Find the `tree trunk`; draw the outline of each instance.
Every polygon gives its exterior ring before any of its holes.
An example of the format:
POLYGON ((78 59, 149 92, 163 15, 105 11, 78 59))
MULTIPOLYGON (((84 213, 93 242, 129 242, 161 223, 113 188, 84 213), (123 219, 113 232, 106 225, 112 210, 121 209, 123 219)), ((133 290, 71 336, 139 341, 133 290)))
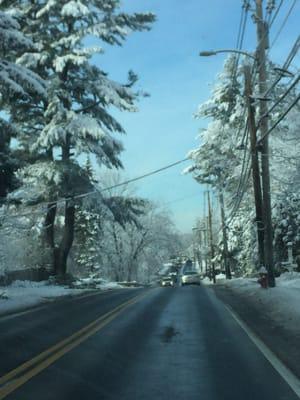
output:
POLYGON ((54 237, 54 224, 56 215, 57 207, 56 203, 54 201, 53 203, 49 203, 47 207, 47 212, 44 223, 45 229, 46 240, 48 245, 52 248, 56 247, 55 246, 54 237))
POLYGON ((54 230, 54 226, 57 209, 57 204, 54 202, 48 204, 47 208, 47 212, 44 223, 45 231, 45 236, 47 245, 51 248, 52 252, 52 271, 56 272, 55 271, 55 249, 54 230))
POLYGON ((72 246, 73 241, 74 237, 75 213, 75 206, 68 203, 70 202, 66 202, 65 211, 65 220, 63 237, 61 241, 60 245, 57 251, 55 263, 55 275, 65 276, 67 269, 67 259, 72 246))
POLYGON ((228 242, 227 231, 225 213, 225 205, 224 203, 223 188, 219 189, 219 201, 220 205, 221 223, 223 239, 223 256, 225 267, 225 271, 226 279, 231 279, 231 270, 229 262, 229 258, 228 253, 229 253, 228 248, 228 242))

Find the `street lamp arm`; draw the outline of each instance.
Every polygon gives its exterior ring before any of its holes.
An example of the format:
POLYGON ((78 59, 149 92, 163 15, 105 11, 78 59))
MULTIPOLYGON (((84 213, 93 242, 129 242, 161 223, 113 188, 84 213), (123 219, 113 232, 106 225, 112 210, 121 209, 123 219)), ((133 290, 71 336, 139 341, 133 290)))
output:
POLYGON ((202 51, 198 54, 201 56, 205 56, 203 57, 216 55, 220 53, 235 53, 239 54, 244 55, 253 59, 256 60, 256 57, 253 55, 247 52, 241 50, 231 49, 223 49, 219 50, 203 51, 202 51))

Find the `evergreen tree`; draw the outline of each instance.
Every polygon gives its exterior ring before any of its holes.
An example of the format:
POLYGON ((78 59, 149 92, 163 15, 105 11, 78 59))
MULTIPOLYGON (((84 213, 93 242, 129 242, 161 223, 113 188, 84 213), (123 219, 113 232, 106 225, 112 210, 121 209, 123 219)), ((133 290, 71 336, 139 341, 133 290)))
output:
POLYGON ((135 74, 129 73, 128 82, 121 84, 110 79, 106 73, 92 63, 92 56, 103 51, 100 47, 85 47, 85 39, 92 36, 109 45, 121 45, 131 31, 148 30, 154 19, 153 14, 137 14, 129 15, 119 11, 120 2, 116 0, 105 1, 93 0, 71 1, 43 0, 38 2, 25 1, 21 3, 14 1, 15 12, 26 13, 26 22, 23 30, 39 43, 38 51, 32 55, 24 54, 18 62, 36 69, 48 81, 48 98, 42 107, 31 108, 31 115, 25 115, 26 107, 19 113, 15 113, 14 118, 24 129, 24 141, 31 151, 45 157, 34 165, 26 168, 21 174, 25 186, 31 186, 39 195, 38 200, 50 201, 46 220, 48 243, 54 248, 55 262, 55 273, 60 274, 66 273, 67 259, 74 238, 75 202, 69 199, 65 204, 65 220, 63 237, 58 245, 54 238, 54 226, 57 207, 55 202, 59 196, 71 197, 90 189, 93 185, 77 160, 77 156, 93 154, 101 165, 118 168, 122 166, 119 156, 122 149, 122 143, 112 136, 114 132, 124 133, 123 128, 108 111, 111 106, 123 111, 136 111, 135 103, 139 95, 131 89, 137 78, 135 74), (53 149, 60 151, 61 161, 53 156, 53 149))
MULTIPOLYGON (((206 117, 210 118, 209 124, 199 135, 200 145, 188 154, 194 163, 187 169, 199 183, 208 183, 215 189, 224 191, 226 205, 230 212, 226 223, 228 230, 230 252, 240 272, 249 272, 257 263, 257 244, 252 183, 249 169, 251 165, 249 144, 247 142, 247 135, 243 135, 247 121, 247 114, 244 108, 245 102, 243 90, 244 85, 242 71, 243 65, 239 66, 235 74, 233 58, 231 57, 225 62, 224 71, 220 74, 210 99, 199 107, 196 117, 201 118, 206 117)), ((289 236, 294 237, 294 252, 298 253, 298 229, 295 225, 289 223, 285 230, 282 225, 282 218, 286 222, 287 213, 290 221, 295 217, 290 202, 282 199, 299 198, 299 164, 297 160, 299 150, 299 144, 298 133, 300 120, 299 106, 295 106, 291 113, 272 133, 270 140, 271 155, 270 159, 271 169, 271 182, 273 205, 276 214, 273 219, 275 226, 275 242, 278 247, 275 252, 277 261, 287 253, 286 245, 289 236), (286 167, 282 168, 282 160, 288 161, 286 167), (283 211, 285 217, 280 217, 283 211)), ((296 97, 296 93, 293 89, 282 102, 269 113, 271 124, 275 123, 283 109, 289 105, 296 97)), ((287 82, 281 81, 268 95, 271 107, 287 89, 287 82)), ((274 81, 277 77, 273 65, 270 61, 268 65, 270 82, 274 81)), ((254 84, 254 98, 257 92, 257 85, 254 84)))
POLYGON ((45 84, 39 76, 32 71, 16 63, 17 58, 24 52, 30 52, 36 50, 33 42, 20 31, 20 26, 16 19, 11 16, 7 13, 0 11, 0 40, 1 44, 0 53, 0 110, 4 112, 0 118, 0 201, 6 197, 8 191, 11 191, 16 185, 14 177, 14 173, 19 165, 18 159, 14 156, 10 145, 11 139, 17 135, 17 129, 9 122, 9 113, 12 107, 16 107, 16 101, 25 103, 33 99, 37 103, 46 96, 45 84))

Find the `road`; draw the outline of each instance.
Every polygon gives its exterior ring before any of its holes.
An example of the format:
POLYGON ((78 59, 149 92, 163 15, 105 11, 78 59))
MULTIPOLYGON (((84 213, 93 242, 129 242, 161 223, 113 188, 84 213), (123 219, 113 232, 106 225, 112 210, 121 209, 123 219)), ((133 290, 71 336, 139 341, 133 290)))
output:
POLYGON ((93 399, 102 400, 200 400, 297 400, 297 396, 285 381, 275 370, 221 302, 205 287, 185 287, 118 290, 73 300, 60 301, 18 316, 0 319, 0 399, 23 400, 88 400, 93 399))

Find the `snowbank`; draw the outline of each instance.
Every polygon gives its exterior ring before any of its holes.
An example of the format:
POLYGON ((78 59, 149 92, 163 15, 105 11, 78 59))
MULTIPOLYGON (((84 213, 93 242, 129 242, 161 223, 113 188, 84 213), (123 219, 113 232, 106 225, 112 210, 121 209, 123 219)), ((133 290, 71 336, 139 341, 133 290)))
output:
POLYGON ((105 290, 120 289, 124 289, 124 287, 122 284, 115 282, 108 281, 102 278, 89 277, 87 278, 83 278, 79 279, 75 282, 72 284, 77 288, 85 288, 96 289, 105 290))
MULTIPOLYGON (((221 283, 226 282, 226 278, 225 274, 219 273, 221 274, 216 275, 216 282, 221 283)), ((208 277, 204 277, 201 281, 203 285, 209 285, 213 284, 212 279, 211 281, 208 277)))
POLYGON ((87 291, 86 290, 72 289, 65 287, 51 284, 47 281, 38 282, 26 281, 15 281, 10 286, 0 287, 0 314, 12 312, 34 306, 58 297, 64 296, 81 294, 87 291))
POLYGON ((257 284, 256 279, 242 278, 238 278, 223 282, 221 284, 227 287, 243 296, 245 296, 252 301, 268 311, 269 315, 274 319, 299 335, 300 317, 300 273, 294 272, 286 272, 276 279, 276 287, 271 289, 263 289, 257 284))
POLYGON ((48 281, 37 282, 29 281, 14 281, 11 285, 3 287, 0 286, 0 315, 21 310, 64 296, 74 296, 90 292, 93 290, 102 290, 123 289, 127 288, 115 282, 112 282, 99 278, 88 277, 90 278, 83 278, 78 280, 73 284, 74 288, 66 287, 52 284, 48 281))

